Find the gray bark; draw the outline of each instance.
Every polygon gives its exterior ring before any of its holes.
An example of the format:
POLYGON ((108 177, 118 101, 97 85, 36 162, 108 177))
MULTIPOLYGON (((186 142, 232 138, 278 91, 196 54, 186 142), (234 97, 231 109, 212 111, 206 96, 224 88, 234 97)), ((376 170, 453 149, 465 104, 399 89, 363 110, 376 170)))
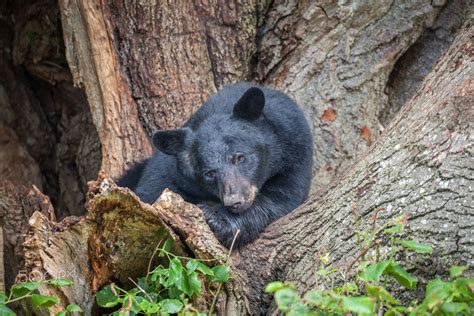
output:
POLYGON ((410 238, 433 245, 434 255, 427 257, 407 258, 408 264, 422 281, 446 273, 448 266, 455 264, 474 265, 474 215, 472 211, 474 182, 473 173, 474 150, 473 146, 474 98, 473 81, 473 52, 472 41, 474 30, 471 19, 463 28, 452 46, 421 85, 420 89, 396 117, 381 137, 357 164, 346 174, 328 188, 328 193, 322 196, 313 196, 307 203, 284 218, 271 225, 259 239, 244 249, 235 258, 235 269, 243 279, 245 296, 250 299, 250 304, 246 307, 239 298, 231 297, 227 303, 227 312, 256 311, 266 312, 270 298, 261 299, 265 284, 276 279, 292 281, 304 293, 316 284, 314 273, 321 255, 328 253, 336 266, 345 266, 358 255, 358 250, 354 227, 353 204, 361 215, 362 229, 368 225, 376 210, 382 209, 379 215, 381 223, 402 213, 409 215, 409 224, 406 233, 410 238))
POLYGON ((258 76, 265 83, 283 90, 292 95, 304 109, 307 116, 310 120, 314 138, 314 149, 313 192, 324 189, 336 176, 342 173, 365 152, 374 140, 378 138, 384 128, 378 117, 389 106, 386 91, 387 81, 395 63, 418 38, 426 27, 432 25, 440 9, 436 2, 430 1, 335 1, 294 1, 275 1, 266 14, 264 24, 261 29, 261 43, 259 51, 258 76))

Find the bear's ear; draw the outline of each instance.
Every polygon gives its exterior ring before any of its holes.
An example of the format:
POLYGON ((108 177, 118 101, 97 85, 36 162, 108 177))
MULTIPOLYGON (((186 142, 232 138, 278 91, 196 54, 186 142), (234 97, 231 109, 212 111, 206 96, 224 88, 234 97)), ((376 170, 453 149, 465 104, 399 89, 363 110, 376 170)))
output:
POLYGON ((168 155, 175 155, 179 153, 185 149, 185 144, 186 138, 191 132, 189 128, 180 128, 182 129, 169 130, 157 131, 153 136, 153 142, 157 149, 168 155))
POLYGON ((252 121, 257 119, 261 114, 265 104, 265 99, 264 94, 262 90, 256 87, 251 87, 253 88, 249 88, 237 102, 234 107, 233 112, 234 116, 248 120, 252 121))

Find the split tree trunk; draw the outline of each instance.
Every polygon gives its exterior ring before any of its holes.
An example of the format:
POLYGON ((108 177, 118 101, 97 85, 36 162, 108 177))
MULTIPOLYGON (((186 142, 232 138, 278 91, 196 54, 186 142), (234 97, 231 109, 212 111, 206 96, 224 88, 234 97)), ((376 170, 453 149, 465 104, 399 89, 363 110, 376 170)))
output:
MULTIPOLYGON (((258 314, 271 312, 270 297, 262 295, 265 284, 276 279, 291 280, 302 293, 310 289, 319 281, 313 277, 320 255, 329 253, 334 265, 345 267, 357 254, 358 249, 354 229, 354 207, 359 215, 363 228, 377 211, 382 222, 401 213, 407 214, 410 219, 407 233, 416 240, 433 244, 436 254, 426 258, 407 258, 407 262, 422 281, 445 273, 448 266, 454 264, 473 264, 474 247, 472 237, 474 218, 472 211, 472 149, 474 112, 472 106, 474 98, 472 77, 474 28, 470 19, 464 26, 453 45, 422 84, 420 89, 393 121, 381 137, 358 163, 338 181, 333 183, 325 195, 312 197, 308 202, 284 218, 271 225, 261 237, 232 256, 231 264, 234 280, 226 285, 218 304, 219 311, 224 314, 258 314)), ((129 276, 135 277, 146 271, 148 260, 155 244, 168 235, 176 241, 177 252, 186 252, 199 258, 222 257, 225 253, 205 224, 201 211, 168 191, 151 207, 138 201, 135 195, 127 190, 118 188, 107 179, 101 179, 91 187, 88 222, 64 223, 62 230, 36 213, 32 218, 32 234, 26 243, 29 257, 44 263, 34 267, 53 277, 57 276, 59 267, 66 266, 88 272, 75 274, 77 286, 61 293, 66 302, 82 304, 88 313, 92 311, 92 294, 102 285, 111 280, 117 280, 126 283, 129 276), (62 249, 72 246, 74 250, 67 255, 62 249)), ((51 294, 51 288, 45 287, 41 291, 51 294)))
MULTIPOLYGON (((84 88, 102 148, 102 172, 115 178, 130 164, 149 155, 151 148, 147 138, 155 129, 178 127, 209 95, 226 83, 253 79, 286 91, 296 99, 312 122, 315 146, 314 191, 331 190, 327 195, 315 195, 300 209, 271 226, 261 238, 232 257, 235 280, 227 286, 219 303, 219 311, 231 313, 256 313, 268 311, 270 297, 262 296, 264 284, 274 279, 293 280, 303 292, 314 284, 313 273, 319 255, 328 252, 336 265, 343 265, 355 255, 352 206, 356 206, 365 223, 375 208, 386 208, 381 217, 387 219, 402 211, 411 216, 410 233, 419 240, 434 243, 437 254, 433 262, 425 262, 431 271, 419 270, 422 279, 431 273, 444 271, 448 263, 472 263, 472 216, 469 212, 472 198, 469 162, 472 158, 472 82, 468 72, 472 64, 472 27, 465 26, 457 42, 408 105, 378 141, 383 116, 390 103, 384 91, 396 61, 434 21, 441 8, 430 1, 383 1, 374 6, 363 2, 311 1, 211 3, 194 1, 182 6, 136 2, 97 2, 60 0, 60 5, 68 62, 76 85, 84 88), (350 172, 342 173, 356 159, 360 160, 350 172), (343 178, 329 186, 330 182, 342 174, 343 178), (372 149, 362 156, 371 143, 372 149)), ((40 291, 65 298, 64 303, 78 303, 88 312, 93 312, 93 294, 100 286, 113 279, 123 281, 144 272, 145 262, 151 254, 155 230, 175 239, 178 251, 191 251, 197 257, 222 256, 225 252, 218 244, 203 221, 200 211, 168 192, 152 207, 142 204, 131 194, 102 179, 90 191, 89 220, 70 218, 58 224, 36 213, 30 220, 31 230, 25 246, 25 276, 39 273, 48 277, 73 277, 77 284, 72 288, 61 290, 45 287, 40 291), (129 245, 122 250, 113 245, 129 245)), ((448 5, 467 8, 465 1, 453 1, 448 5)), ((412 266, 424 264, 411 260, 412 266)), ((5 200, 5 193, 1 192, 0 200, 5 200)))
MULTIPOLYGON (((130 164, 149 155, 151 149, 144 132, 149 136, 158 129, 179 127, 209 96, 224 85, 233 82, 252 80, 281 89, 296 99, 305 112, 313 128, 315 153, 313 191, 322 188, 360 156, 377 137, 383 128, 378 116, 389 107, 385 90, 389 75, 396 61, 416 40, 425 28, 433 24, 442 6, 428 0, 410 1, 377 1, 377 5, 356 1, 261 1, 248 0, 233 2, 184 1, 180 4, 133 1, 102 1, 94 5, 86 1, 61 0, 60 4, 68 62, 77 84, 84 87, 87 94, 93 119, 101 139, 102 149, 102 171, 115 178, 130 164)), ((458 0, 461 7, 467 5, 458 0)))

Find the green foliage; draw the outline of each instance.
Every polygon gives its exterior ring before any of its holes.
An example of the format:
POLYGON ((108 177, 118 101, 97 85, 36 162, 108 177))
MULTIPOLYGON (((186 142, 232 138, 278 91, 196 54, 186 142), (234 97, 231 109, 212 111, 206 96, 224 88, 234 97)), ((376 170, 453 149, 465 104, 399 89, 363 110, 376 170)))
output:
MULTIPOLYGON (((226 282, 231 278, 228 265, 217 265, 211 268, 201 260, 178 256, 171 253, 172 245, 171 238, 164 243, 163 248, 157 248, 159 257, 167 257, 168 261, 167 266, 159 265, 152 270, 144 277, 135 282, 136 287, 126 291, 114 284, 106 286, 96 294, 96 301, 99 306, 106 308, 118 308, 112 315, 167 315, 171 314, 190 315, 201 315, 189 302, 195 297, 201 295, 205 279, 209 285, 215 285, 220 289, 219 284, 226 282)), ((216 297, 219 291, 212 292, 211 287, 207 289, 216 297)))
MULTIPOLYGON (((49 279, 51 280, 26 282, 15 285, 10 290, 10 295, 6 296, 4 292, 0 292, 0 315, 8 316, 12 316, 16 315, 7 305, 17 301, 29 299, 34 306, 48 309, 53 306, 59 303, 60 299, 55 297, 37 294, 38 289, 44 284, 48 284, 57 287, 69 286, 73 284, 72 280, 64 279, 49 279)), ((56 314, 56 316, 63 316, 72 315, 73 312, 83 312, 79 305, 71 304, 66 307, 66 309, 56 314)))
MULTIPOLYGON (((396 237, 403 231, 408 217, 402 216, 377 228, 375 224, 376 218, 373 219, 371 232, 363 232, 357 231, 358 240, 361 247, 360 255, 344 270, 331 267, 329 255, 322 256, 320 260, 321 266, 316 272, 316 276, 332 286, 327 289, 321 286, 317 289, 311 290, 301 297, 293 285, 287 282, 276 281, 267 285, 266 292, 272 293, 279 310, 288 315, 320 315, 343 314, 372 315, 470 315, 474 314, 474 279, 463 278, 463 274, 468 268, 461 266, 454 266, 449 269, 450 280, 446 281, 439 279, 433 280, 427 284, 424 298, 421 303, 415 301, 406 306, 390 293, 386 286, 391 282, 396 282, 407 290, 417 289, 418 280, 397 261, 397 257, 401 252, 410 251, 421 254, 432 254, 432 247, 427 244, 422 244, 412 240, 406 240, 396 237)), ((361 226, 356 222, 356 227, 361 226)))

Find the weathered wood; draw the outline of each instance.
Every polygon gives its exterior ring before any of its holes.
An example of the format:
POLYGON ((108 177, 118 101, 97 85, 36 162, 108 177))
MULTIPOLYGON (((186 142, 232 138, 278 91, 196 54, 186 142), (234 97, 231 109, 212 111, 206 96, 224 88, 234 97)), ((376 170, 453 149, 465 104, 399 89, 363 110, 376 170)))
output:
POLYGON ((0 143, 0 180, 10 180, 27 185, 34 184, 52 200, 59 219, 69 215, 84 214, 84 196, 87 190, 86 182, 96 178, 100 165, 100 143, 89 113, 85 94, 81 89, 73 87, 71 74, 67 66, 62 38, 59 8, 56 0, 39 0, 12 1, 8 0, 0 4, 0 73, 0 143))
POLYGON ((76 85, 83 87, 86 92, 94 124, 97 130, 101 144, 102 160, 101 170, 114 177, 119 176, 129 164, 151 155, 151 146, 138 119, 137 107, 131 95, 129 86, 122 76, 116 51, 111 36, 111 31, 110 21, 105 15, 102 2, 78 1, 63 0, 59 2, 60 5, 67 59, 76 85))
POLYGON ((34 186, 30 186, 16 185, 8 181, 0 181, 0 222, 3 229, 3 248, 5 256, 4 264, 5 270, 5 284, 8 289, 13 284, 15 277, 19 269, 24 263, 24 254, 22 246, 24 239, 24 235, 29 230, 28 219, 34 212, 42 213, 46 218, 55 219, 55 214, 48 197, 43 194, 34 186))
POLYGON ((474 50, 473 45, 474 29, 471 18, 463 27, 453 45, 423 82, 416 94, 396 117, 381 137, 358 163, 337 182, 332 183, 327 194, 320 197, 314 196, 304 205, 286 217, 270 226, 260 238, 242 250, 236 260, 235 270, 244 278, 246 296, 251 302, 249 311, 244 303, 235 305, 236 310, 227 310, 229 314, 245 312, 266 312, 270 302, 270 296, 262 297, 265 284, 276 279, 292 281, 301 292, 305 292, 317 283, 314 273, 321 255, 328 253, 336 266, 345 266, 357 256, 358 250, 354 224, 353 206, 361 216, 362 229, 366 228, 375 211, 382 209, 379 215, 381 223, 402 213, 409 215, 408 237, 434 245, 434 256, 407 258, 407 264, 419 278, 422 284, 429 278, 446 274, 448 267, 455 264, 473 266, 474 251, 473 236, 474 221, 472 188, 474 184, 472 175, 473 149, 474 96, 473 73, 474 50))
POLYGON ((258 53, 259 58, 257 66, 259 79, 288 93, 302 106, 311 123, 314 139, 313 191, 324 190, 335 177, 343 172, 367 150, 373 141, 377 139, 384 128, 379 119, 380 113, 387 110, 388 100, 385 89, 388 79, 396 61, 417 39, 426 27, 432 24, 440 8, 433 1, 427 0, 416 1, 388 0, 374 2, 360 1, 292 1, 274 1, 265 16, 258 53))
MULTIPOLYGON (((35 212, 29 221, 30 229, 24 244, 24 254, 25 262, 16 282, 28 280, 38 280, 54 278, 68 278, 74 281, 74 286, 58 288, 44 284, 39 290, 40 294, 56 296, 63 300, 51 310, 51 315, 63 309, 69 304, 79 304, 88 315, 94 312, 94 293, 103 286, 112 282, 116 282, 123 286, 132 285, 129 278, 134 279, 146 275, 154 252, 169 238, 174 240, 172 252, 181 255, 206 259, 213 258, 221 259, 215 263, 223 263, 227 256, 227 252, 218 242, 205 222, 202 212, 195 206, 186 202, 180 197, 170 191, 165 191, 159 199, 151 206, 140 201, 134 193, 127 189, 117 187, 111 179, 100 177, 98 181, 90 183, 89 200, 87 204, 88 214, 86 218, 69 217, 59 223, 49 220, 39 212, 35 212)), ((212 297, 203 286, 203 296, 196 298, 194 304, 204 310, 209 308, 212 297)), ((35 308, 26 301, 22 307, 31 311, 35 308)), ((152 263, 153 268, 160 262, 157 257, 152 263)), ((36 313, 45 314, 40 308, 36 313)))

